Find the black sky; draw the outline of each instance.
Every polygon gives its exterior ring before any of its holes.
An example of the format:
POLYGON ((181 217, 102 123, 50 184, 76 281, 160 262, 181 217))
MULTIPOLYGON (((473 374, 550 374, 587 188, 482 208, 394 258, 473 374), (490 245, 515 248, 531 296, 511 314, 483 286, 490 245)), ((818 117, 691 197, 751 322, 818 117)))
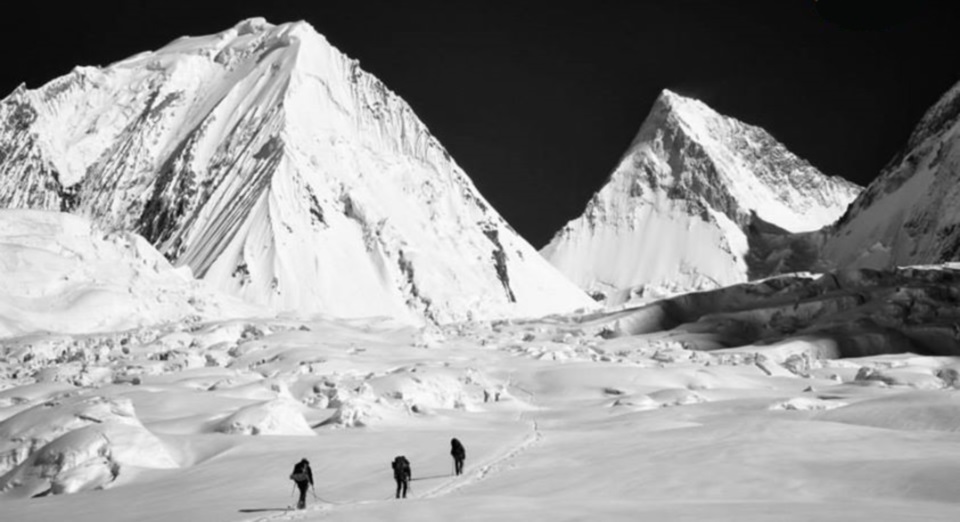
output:
POLYGON ((955 56, 960 15, 959 2, 909 0, 880 12, 876 2, 860 0, 839 15, 812 0, 636 0, 627 7, 601 1, 573 3, 573 7, 558 7, 563 2, 473 2, 236 0, 219 2, 156 0, 148 2, 77 2, 63 9, 46 2, 23 3, 19 16, 6 18, 0 41, 4 51, 0 90, 6 94, 22 82, 34 88, 78 65, 105 65, 138 52, 158 48, 179 36, 215 33, 247 17, 262 16, 275 23, 305 19, 333 43, 405 99, 506 219, 537 248, 567 221, 579 215, 591 195, 601 187, 663 87, 698 98, 720 112, 765 128, 790 149, 824 171, 866 185, 903 144, 916 121, 960 76, 955 56))

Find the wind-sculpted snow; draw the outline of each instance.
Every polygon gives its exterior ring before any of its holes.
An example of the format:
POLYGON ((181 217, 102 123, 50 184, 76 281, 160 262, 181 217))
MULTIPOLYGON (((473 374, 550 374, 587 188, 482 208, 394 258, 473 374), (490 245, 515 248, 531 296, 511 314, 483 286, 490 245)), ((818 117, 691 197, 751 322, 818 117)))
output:
POLYGON ((73 493, 84 490, 108 487, 125 473, 125 467, 150 468, 174 468, 178 465, 160 441, 142 426, 129 399, 110 399, 95 395, 86 395, 48 401, 17 414, 0 423, 0 491, 12 491, 13 496, 26 497, 73 493))
POLYGON ((861 189, 841 179, 825 176, 804 160, 798 158, 763 130, 720 115, 702 103, 664 90, 606 185, 592 198, 582 216, 568 223, 541 252, 556 266, 581 287, 600 296, 609 297, 626 290, 659 294, 720 287, 757 277, 760 266, 770 274, 777 264, 754 259, 765 247, 764 231, 780 234, 814 231, 835 221, 861 189))
POLYGON ((930 108, 914 130, 904 149, 885 167, 881 174, 853 203, 848 211, 831 231, 823 255, 826 261, 836 266, 886 268, 905 265, 948 262, 960 259, 960 185, 957 180, 960 169, 960 87, 959 83, 930 108))
POLYGON ((557 520, 571 518, 617 520, 690 518, 700 520, 768 520, 771 512, 795 512, 794 520, 907 519, 953 520, 960 490, 949 478, 960 461, 953 454, 960 351, 960 273, 953 266, 783 276, 664 300, 637 308, 520 320, 473 321, 416 328, 397 320, 302 320, 289 318, 169 322, 120 331, 77 334, 38 332, 3 340, 0 355, 0 475, 0 510, 5 518, 95 521, 115 512, 135 520, 205 519, 452 520, 466 513, 479 519, 557 520), (291 465, 306 456, 313 464, 316 492, 304 512, 289 512, 291 465), (409 501, 393 500, 389 462, 402 453, 414 464, 409 501), (450 437, 458 437, 468 448, 464 475, 450 472, 450 437), (759 497, 767 508, 755 512, 759 497), (881 495, 885 505, 871 509, 881 495))
POLYGON ((33 91, 20 87, 0 104, 0 206, 71 211, 88 214, 104 227, 139 232, 178 266, 189 266, 195 275, 222 289, 275 310, 346 317, 387 316, 438 322, 487 317, 539 315, 589 306, 592 302, 558 273, 503 221, 404 101, 303 22, 275 26, 253 18, 216 35, 181 38, 156 51, 139 54, 103 68, 82 67, 33 91))
MULTIPOLYGON (((197 321, 219 318, 257 315, 263 311, 229 296, 222 295, 192 278, 188 271, 177 270, 140 236, 118 231, 107 231, 78 216, 52 212, 0 209, 0 338, 43 330, 73 334, 117 330, 170 321, 190 320, 197 321)), ((59 351, 34 354, 67 363, 66 355, 59 351)))
POLYGON ((311 428, 298 410, 298 403, 288 399, 278 399, 253 405, 241 409, 217 423, 213 430, 220 433, 252 435, 302 435, 311 436, 315 435, 311 428))
POLYGON ((129 401, 112 402, 100 397, 92 397, 80 400, 52 400, 22 412, 0 423, 0 476, 22 463, 32 452, 68 432, 91 424, 134 417, 132 406, 129 401))

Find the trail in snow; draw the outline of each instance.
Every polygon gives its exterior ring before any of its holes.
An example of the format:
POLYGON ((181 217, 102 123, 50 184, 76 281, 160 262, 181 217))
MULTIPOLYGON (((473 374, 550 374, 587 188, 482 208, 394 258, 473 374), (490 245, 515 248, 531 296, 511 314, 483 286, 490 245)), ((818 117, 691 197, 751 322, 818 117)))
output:
MULTIPOLYGON (((485 480, 503 470, 520 455, 542 441, 544 437, 536 418, 526 419, 530 412, 518 409, 518 420, 530 423, 530 433, 519 443, 494 457, 484 461, 472 471, 461 476, 452 478, 420 495, 413 492, 411 487, 410 499, 431 499, 448 495, 485 480)), ((316 516, 322 516, 344 509, 351 509, 375 503, 395 500, 393 496, 383 499, 377 499, 337 502, 330 501, 314 495, 314 502, 322 502, 300 510, 290 509, 286 511, 244 520, 254 522, 281 520, 300 520, 316 516)), ((514 383, 511 378, 507 388, 520 391, 527 395, 531 404, 536 404, 535 395, 514 383)))
MULTIPOLYGON (((448 481, 441 485, 416 498, 434 498, 450 494, 477 483, 502 470, 506 465, 531 447, 542 441, 543 435, 539 428, 539 422, 535 419, 530 419, 531 431, 519 444, 509 449, 504 453, 482 464, 473 471, 460 478, 448 481)), ((508 383, 508 389, 516 389, 528 395, 530 403, 536 405, 535 395, 516 385, 512 378, 508 383)), ((518 409, 518 420, 525 420, 526 412, 518 409)))
POLYGON ((531 432, 517 445, 507 451, 479 466, 472 473, 466 473, 459 478, 448 481, 422 495, 413 497, 426 499, 444 496, 455 492, 484 480, 500 471, 511 461, 534 445, 540 442, 543 437, 536 420, 531 420, 531 432))
POLYGON ((298 510, 293 506, 287 506, 286 510, 277 509, 272 511, 279 511, 269 515, 246 519, 240 522, 262 522, 274 520, 299 520, 328 511, 333 507, 339 505, 362 505, 378 501, 376 500, 366 500, 351 502, 334 502, 326 500, 313 494, 312 498, 313 502, 320 502, 308 506, 302 510, 298 510))

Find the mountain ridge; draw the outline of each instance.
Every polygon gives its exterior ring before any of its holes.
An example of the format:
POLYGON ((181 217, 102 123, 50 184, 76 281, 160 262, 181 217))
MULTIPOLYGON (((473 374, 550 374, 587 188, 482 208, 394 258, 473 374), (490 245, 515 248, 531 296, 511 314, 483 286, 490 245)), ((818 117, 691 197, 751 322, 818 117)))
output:
POLYGON ((757 229, 800 233, 814 231, 836 220, 859 189, 854 184, 839 178, 824 176, 806 161, 798 158, 762 129, 719 114, 701 102, 664 90, 654 103, 642 126, 606 182, 589 202, 582 216, 569 222, 541 252, 574 282, 589 292, 608 296, 629 289, 661 295, 682 291, 706 289, 746 281, 751 270, 746 261, 757 229))
POLYGON ((854 202, 830 232, 822 256, 829 265, 860 268, 891 268, 904 265, 941 263, 960 259, 960 204, 960 192, 957 188, 960 159, 960 87, 960 82, 952 87, 933 105, 929 108, 918 122, 904 146, 883 169, 880 174, 854 202))
POLYGON ((513 232, 402 98, 333 47, 306 22, 274 25, 255 17, 214 35, 178 38, 157 51, 141 53, 102 68, 80 68, 35 90, 21 89, 0 103, 1 136, 16 149, 0 161, 0 206, 66 210, 87 214, 104 225, 140 232, 165 255, 221 289, 274 309, 351 316, 386 315, 441 322, 487 317, 546 314, 590 305, 590 300, 538 257, 535 250, 513 232))

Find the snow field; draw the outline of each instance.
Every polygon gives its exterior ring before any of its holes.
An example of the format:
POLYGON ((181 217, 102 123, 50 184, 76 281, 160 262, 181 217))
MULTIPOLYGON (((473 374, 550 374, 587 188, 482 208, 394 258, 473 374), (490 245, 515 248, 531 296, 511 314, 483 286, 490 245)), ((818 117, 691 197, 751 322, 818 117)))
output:
POLYGON ((880 521, 917 517, 953 520, 958 490, 951 478, 958 464, 960 380, 956 331, 960 277, 952 266, 789 275, 602 312, 417 327, 393 318, 341 319, 256 316, 257 309, 224 298, 169 266, 150 247, 124 235, 105 235, 74 217, 16 211, 7 222, 25 228, 48 227, 46 235, 6 232, 7 266, 41 282, 66 270, 83 289, 119 283, 137 304, 101 324, 52 328, 62 310, 36 305, 38 299, 57 299, 72 287, 6 284, 0 302, 34 305, 35 319, 5 314, 9 328, 0 345, 0 510, 14 520, 285 520, 583 519, 634 520, 639 512, 654 519, 757 520, 849 519, 854 512, 880 521), (314 463, 320 497, 307 511, 290 513, 290 466, 305 455, 314 463), (389 462, 400 453, 412 460, 415 480, 408 500, 395 502, 389 462), (455 435, 467 445, 467 472, 461 477, 450 476, 449 439, 455 435), (156 296, 172 296, 173 307, 155 306, 156 296))
MULTIPOLYGON (((68 515, 76 520, 314 520, 445 520, 449 519, 572 520, 584 517, 631 520, 639 513, 659 519, 749 520, 823 518, 837 521, 856 512, 880 521, 911 515, 946 520, 953 515, 956 489, 948 474, 960 461, 955 410, 960 400, 955 359, 894 353, 857 359, 828 359, 815 340, 798 337, 788 351, 774 344, 698 352, 682 328, 630 336, 614 330, 626 312, 414 328, 381 321, 250 320, 171 324, 127 332, 78 335, 41 334, 5 339, 0 424, 4 447, 20 456, 17 469, 4 475, 3 509, 17 520, 44 520, 68 515), (74 358, 86 361, 87 373, 111 376, 91 383, 70 375, 37 383, 35 378, 57 363, 56 351, 13 376, 12 368, 32 347, 70 346, 74 358), (311 497, 308 511, 293 513, 288 469, 302 456, 312 460, 321 502, 311 497), (411 459, 414 476, 409 500, 395 502, 389 462, 400 453, 411 459), (455 435, 467 445, 467 472, 453 478, 448 440, 455 435), (98 429, 120 431, 116 426, 141 430, 123 437, 93 435, 98 429), (126 421, 89 421, 116 409, 126 421), (51 467, 47 454, 75 455, 51 467)), ((756 288, 732 288, 728 297, 688 296, 685 303, 725 303, 741 311, 760 295, 768 303, 775 288, 806 288, 805 284, 760 283, 756 288)))

